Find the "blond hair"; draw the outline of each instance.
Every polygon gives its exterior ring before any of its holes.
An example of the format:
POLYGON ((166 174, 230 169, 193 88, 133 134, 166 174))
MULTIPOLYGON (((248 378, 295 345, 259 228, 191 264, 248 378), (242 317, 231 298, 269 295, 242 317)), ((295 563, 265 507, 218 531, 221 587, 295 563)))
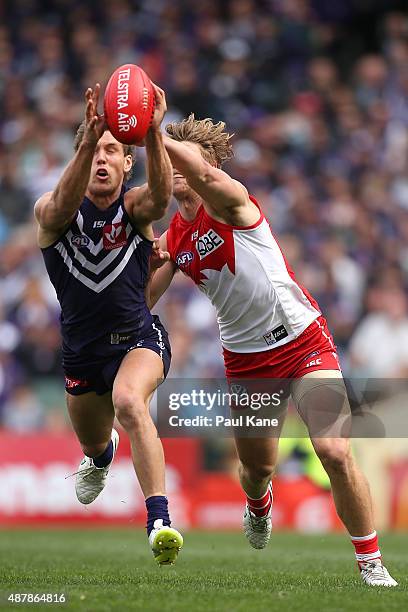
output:
POLYGON ((188 118, 178 122, 172 122, 166 126, 166 131, 172 139, 179 141, 188 141, 198 144, 201 148, 203 158, 212 165, 219 167, 227 160, 233 157, 232 144, 229 142, 233 135, 225 131, 226 125, 222 120, 215 124, 211 118, 206 118, 201 120, 195 119, 195 115, 191 113, 188 118))
MULTIPOLYGON (((124 156, 132 156, 132 166, 129 171, 125 173, 124 180, 127 181, 131 179, 133 171, 133 166, 135 159, 135 148, 130 145, 122 144, 124 156)), ((83 139, 86 128, 86 122, 84 119, 78 127, 74 140, 74 150, 77 151, 83 139)))

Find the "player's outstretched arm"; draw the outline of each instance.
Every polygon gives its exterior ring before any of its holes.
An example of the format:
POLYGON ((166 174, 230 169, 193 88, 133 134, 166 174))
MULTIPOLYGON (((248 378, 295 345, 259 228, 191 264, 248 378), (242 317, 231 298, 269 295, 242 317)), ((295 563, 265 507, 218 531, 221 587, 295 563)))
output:
POLYGON ((75 155, 65 170, 54 191, 43 195, 35 204, 35 215, 41 229, 50 232, 58 232, 63 230, 71 221, 75 213, 79 208, 83 199, 89 180, 94 152, 98 141, 105 129, 104 117, 98 114, 97 109, 100 89, 100 85, 96 84, 95 89, 88 88, 85 94, 86 102, 86 127, 83 139, 75 155))
POLYGON ((240 183, 232 178, 226 173, 220 169, 213 166, 203 159, 199 151, 198 145, 188 142, 179 142, 169 137, 165 136, 164 140, 166 148, 173 165, 185 178, 190 187, 206 201, 221 212, 224 209, 228 209, 251 205, 246 188, 240 183))
POLYGON ((166 237, 167 231, 161 237, 159 241, 155 241, 150 261, 150 267, 149 276, 145 291, 146 302, 149 309, 153 308, 154 306, 169 286, 178 268, 170 258, 170 255, 167 251, 167 244, 166 237))
POLYGON ((147 183, 141 187, 134 190, 134 200, 132 205, 133 217, 138 223, 149 223, 163 217, 170 202, 172 194, 172 167, 170 159, 164 146, 163 137, 160 128, 162 121, 167 110, 166 100, 164 91, 152 83, 156 98, 156 106, 152 124, 147 133, 144 143, 146 150, 146 165, 147 183))

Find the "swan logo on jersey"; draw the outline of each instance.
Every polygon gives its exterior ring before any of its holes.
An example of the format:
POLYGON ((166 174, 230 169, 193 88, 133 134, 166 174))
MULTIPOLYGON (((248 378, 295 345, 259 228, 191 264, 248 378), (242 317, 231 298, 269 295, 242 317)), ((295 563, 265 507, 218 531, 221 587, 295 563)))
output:
POLYGON ((187 265, 193 261, 194 255, 191 251, 186 251, 179 253, 176 259, 176 263, 178 267, 182 267, 187 265))
POLYGON ((71 240, 71 244, 79 248, 81 247, 85 247, 89 245, 90 239, 84 234, 76 234, 72 236, 71 240))
POLYGON ((225 241, 212 229, 211 229, 203 235, 198 238, 196 244, 196 249, 198 253, 201 261, 203 259, 220 247, 225 241))
POLYGON ((126 245, 127 241, 126 228, 124 223, 115 223, 111 225, 106 225, 103 229, 103 246, 105 250, 112 250, 126 245))

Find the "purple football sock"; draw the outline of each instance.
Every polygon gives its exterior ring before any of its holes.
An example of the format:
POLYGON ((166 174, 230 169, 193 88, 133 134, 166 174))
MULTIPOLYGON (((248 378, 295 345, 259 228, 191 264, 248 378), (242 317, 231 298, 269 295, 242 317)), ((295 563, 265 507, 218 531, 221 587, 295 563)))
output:
POLYGON ((93 463, 96 467, 101 468, 108 466, 111 462, 113 458, 113 443, 111 439, 107 447, 103 453, 92 459, 93 463))
POLYGON ((167 526, 171 526, 171 523, 168 511, 168 502, 167 497, 158 495, 150 497, 145 500, 147 511, 147 531, 148 537, 153 528, 154 521, 158 519, 162 519, 163 525, 167 526))

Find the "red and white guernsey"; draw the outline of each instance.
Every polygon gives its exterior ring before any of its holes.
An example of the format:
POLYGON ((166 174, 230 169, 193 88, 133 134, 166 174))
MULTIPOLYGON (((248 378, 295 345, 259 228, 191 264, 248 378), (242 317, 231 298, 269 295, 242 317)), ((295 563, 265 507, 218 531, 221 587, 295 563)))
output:
MULTIPOLYGON (((277 348, 294 340, 321 314, 318 305, 310 295, 296 280, 281 251, 261 210, 259 220, 253 225, 246 227, 233 226, 214 220, 201 205, 193 222, 185 221, 178 211, 173 218, 167 233, 167 247, 171 257, 181 271, 188 275, 210 299, 216 309, 221 341, 224 348, 236 353, 256 353, 277 348)), ((255 199, 251 197, 252 201, 260 208, 255 199)))

